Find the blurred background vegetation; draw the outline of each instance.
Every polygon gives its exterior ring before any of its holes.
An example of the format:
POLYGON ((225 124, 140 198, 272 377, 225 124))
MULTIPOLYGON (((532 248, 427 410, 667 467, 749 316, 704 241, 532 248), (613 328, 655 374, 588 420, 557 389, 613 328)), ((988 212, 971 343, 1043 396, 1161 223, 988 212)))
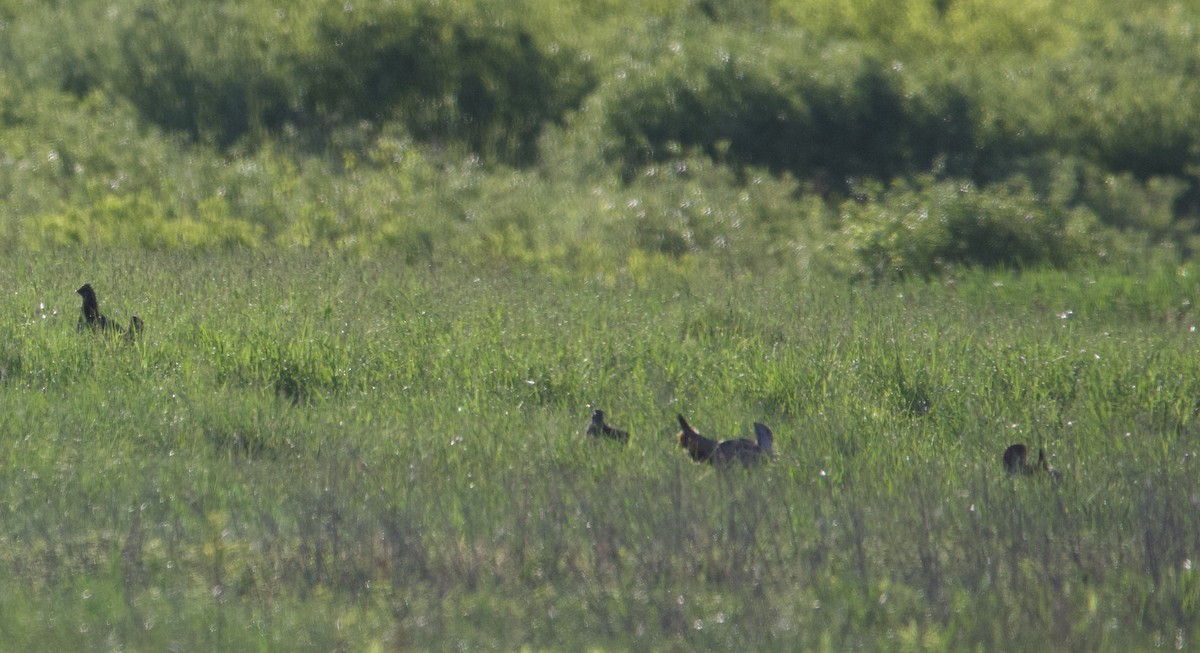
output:
POLYGON ((8 251, 73 244, 172 249, 315 249, 365 256, 398 254, 408 261, 509 262, 572 275, 612 278, 696 265, 698 259, 735 270, 788 267, 849 278, 940 277, 965 267, 1083 267, 1181 261, 1194 255, 1200 211, 1199 41, 1194 33, 1200 5, 1185 2, 1061 3, 1021 0, 1001 7, 979 0, 791 0, 521 1, 188 3, 163 0, 0 0, 0 231, 8 251))

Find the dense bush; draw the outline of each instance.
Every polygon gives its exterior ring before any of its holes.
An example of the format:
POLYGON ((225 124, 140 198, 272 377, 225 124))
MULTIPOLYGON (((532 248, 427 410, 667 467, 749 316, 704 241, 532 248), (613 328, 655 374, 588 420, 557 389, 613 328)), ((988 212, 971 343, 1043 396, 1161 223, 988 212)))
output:
POLYGON ((81 8, 79 15, 65 19, 65 28, 73 43, 58 52, 51 51, 49 71, 58 77, 61 87, 82 96, 99 89, 128 100, 148 122, 197 142, 229 147, 251 133, 263 136, 295 117, 302 85, 293 72, 294 46, 283 28, 283 17, 268 11, 268 7, 174 3, 149 3, 112 7, 104 14, 81 8), (81 24, 89 19, 100 24, 81 24))
POLYGON ((312 113, 328 120, 366 119, 379 121, 398 120, 423 140, 464 141, 473 151, 509 162, 526 163, 533 161, 537 137, 545 123, 560 120, 565 112, 576 106, 592 84, 588 68, 567 48, 546 49, 525 27, 489 23, 483 14, 458 16, 444 8, 421 5, 414 9, 381 8, 344 11, 340 6, 322 14, 316 28, 318 45, 305 65, 312 84, 305 102, 312 113))
POLYGON ((1083 254, 1084 248, 1070 241, 1067 232, 1068 212, 1060 205, 1045 205, 1025 184, 1015 183, 981 190, 965 179, 936 181, 922 177, 913 183, 898 183, 885 190, 864 191, 861 202, 846 202, 843 213, 851 246, 863 264, 862 272, 876 278, 894 275, 931 277, 959 266, 1008 267, 1060 266, 1083 254))
MULTIPOLYGON (((1051 151, 1082 158, 1106 170, 1130 173, 1141 179, 1157 176, 1194 177, 1190 169, 1200 157, 1200 140, 1192 128, 1194 113, 1188 100, 1200 94, 1200 85, 1192 73, 1200 63, 1193 39, 1165 33, 1160 30, 1121 29, 1118 34, 1084 42, 1065 54, 1034 61, 1024 58, 1002 59, 998 73, 972 83, 978 89, 970 92, 987 111, 980 127, 985 145, 995 153, 1016 152, 1023 154, 1051 151)), ((1012 159, 996 155, 991 163, 1002 175, 1012 159)), ((996 170, 984 172, 995 177, 996 170)))
POLYGON ((307 138, 323 144, 331 129, 361 120, 401 123, 423 140, 460 142, 481 155, 524 164, 533 160, 537 137, 544 123, 558 120, 579 101, 593 83, 587 65, 568 48, 545 46, 529 28, 490 18, 480 9, 430 6, 351 8, 339 5, 316 9, 302 4, 284 11, 256 5, 176 4, 147 3, 112 9, 101 17, 84 9, 78 13, 106 24, 104 30, 88 30, 79 16, 67 20, 66 30, 79 38, 70 45, 49 53, 47 66, 62 88, 81 96, 99 88, 129 100, 148 122, 196 141, 228 147, 253 134, 257 143, 288 126, 311 130, 307 138))
POLYGON ((776 38, 770 50, 738 38, 715 42, 698 37, 665 44, 666 52, 647 69, 634 71, 601 90, 604 119, 614 143, 608 155, 615 163, 631 166, 670 159, 679 148, 700 148, 711 157, 731 164, 762 166, 816 180, 817 186, 840 190, 846 177, 888 178, 930 168, 937 155, 972 149, 972 108, 968 99, 950 89, 939 89, 915 99, 908 93, 901 67, 878 59, 861 48, 839 43, 821 44, 798 33, 776 38))

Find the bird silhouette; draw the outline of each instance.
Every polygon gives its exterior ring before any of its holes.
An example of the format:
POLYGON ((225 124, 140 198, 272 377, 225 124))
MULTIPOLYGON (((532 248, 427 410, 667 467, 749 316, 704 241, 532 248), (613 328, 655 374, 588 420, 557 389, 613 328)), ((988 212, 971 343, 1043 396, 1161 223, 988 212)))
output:
POLYGON ((82 297, 82 314, 77 324, 77 329, 91 328, 95 331, 110 330, 122 330, 121 326, 110 320, 101 312, 96 294, 90 283, 86 283, 75 292, 82 297))
POLYGON ((88 282, 75 291, 82 297, 81 315, 77 323, 77 329, 82 330, 86 328, 96 332, 110 331, 115 332, 123 332, 123 338, 127 341, 131 342, 135 341, 144 329, 144 322, 137 316, 132 316, 129 329, 125 330, 120 323, 110 319, 101 312, 95 291, 88 282))
POLYGON ((768 460, 773 456, 773 445, 774 435, 770 428, 761 423, 755 423, 756 441, 743 438, 719 441, 703 436, 692 427, 682 415, 677 415, 681 429, 677 436, 680 445, 694 461, 716 465, 723 465, 733 462, 739 462, 747 465, 768 460))
POLYGON ((586 435, 595 438, 608 438, 626 444, 629 442, 630 436, 628 432, 611 426, 605 422, 605 414, 603 410, 599 409, 595 409, 590 422, 586 430, 586 435))

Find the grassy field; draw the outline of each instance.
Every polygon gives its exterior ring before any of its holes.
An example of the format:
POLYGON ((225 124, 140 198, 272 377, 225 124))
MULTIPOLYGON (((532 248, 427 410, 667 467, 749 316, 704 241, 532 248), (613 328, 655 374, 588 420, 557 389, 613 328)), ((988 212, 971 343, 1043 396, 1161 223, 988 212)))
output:
POLYGON ((1138 277, 1112 271, 969 274, 950 282, 854 285, 783 272, 753 276, 699 269, 643 283, 566 278, 514 269, 424 266, 303 254, 162 254, 69 251, 0 266, 0 328, 10 336, 0 345, 0 640, 15 650, 480 650, 1189 650, 1200 636, 1198 398, 1195 266, 1162 268, 1138 277), (764 469, 723 473, 690 462, 673 441, 676 412, 710 435, 747 437, 758 420, 775 430, 777 459, 764 469), (82 282, 96 286, 104 312, 123 323, 137 313, 148 326, 136 346, 75 331, 82 282), (1017 440, 1045 448, 1064 480, 1005 477, 999 454, 1017 440), (629 448, 583 441, 590 403, 633 434, 629 448))

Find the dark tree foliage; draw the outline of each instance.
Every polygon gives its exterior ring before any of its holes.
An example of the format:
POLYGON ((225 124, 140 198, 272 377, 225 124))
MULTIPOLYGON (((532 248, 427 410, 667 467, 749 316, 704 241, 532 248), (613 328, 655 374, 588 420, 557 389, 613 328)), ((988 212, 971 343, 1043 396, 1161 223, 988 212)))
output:
POLYGON ((965 94, 948 88, 917 101, 905 96, 901 77, 873 58, 863 57, 836 62, 836 68, 821 77, 811 74, 822 62, 801 57, 794 73, 785 77, 761 63, 744 63, 732 58, 677 70, 664 71, 617 91, 617 97, 610 104, 609 124, 624 145, 612 153, 632 171, 650 161, 670 159, 678 147, 701 150, 716 159, 738 165, 759 166, 819 181, 842 190, 847 179, 858 177, 886 179, 930 168, 939 157, 970 163, 974 150, 973 104, 965 94))
POLYGON ((114 41, 97 40, 85 43, 62 63, 62 88, 81 96, 94 89, 105 89, 129 101, 148 122, 193 141, 227 147, 255 132, 272 132, 296 117, 289 72, 274 65, 268 39, 247 37, 255 30, 233 15, 208 16, 203 13, 142 7, 117 25, 114 41))
POLYGON ((485 25, 426 6, 413 9, 380 10, 369 17, 338 12, 328 13, 317 29, 322 48, 306 67, 312 83, 305 103, 309 112, 331 122, 355 120, 400 120, 421 140, 464 141, 472 150, 510 163, 529 164, 535 158, 537 137, 546 123, 561 121, 565 112, 577 106, 593 84, 590 70, 568 50, 546 51, 524 27, 485 25))

